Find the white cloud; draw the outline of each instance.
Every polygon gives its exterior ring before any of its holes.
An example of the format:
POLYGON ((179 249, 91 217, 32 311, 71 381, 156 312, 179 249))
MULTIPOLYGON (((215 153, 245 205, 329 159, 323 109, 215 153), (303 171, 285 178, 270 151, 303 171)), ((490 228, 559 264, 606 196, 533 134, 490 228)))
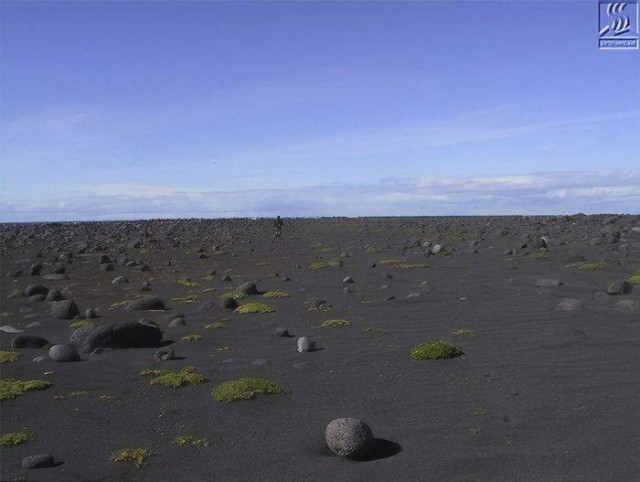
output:
POLYGON ((279 213, 289 216, 377 215, 518 214, 540 214, 613 212, 638 213, 640 205, 640 173, 636 171, 574 171, 466 178, 429 178, 385 179, 375 183, 360 185, 330 185, 291 189, 263 189, 220 192, 196 192, 177 187, 142 184, 102 184, 91 186, 90 193, 85 189, 76 189, 76 194, 47 201, 5 201, 0 204, 0 220, 5 221, 100 219, 127 219, 169 217, 237 217, 272 216, 279 213))

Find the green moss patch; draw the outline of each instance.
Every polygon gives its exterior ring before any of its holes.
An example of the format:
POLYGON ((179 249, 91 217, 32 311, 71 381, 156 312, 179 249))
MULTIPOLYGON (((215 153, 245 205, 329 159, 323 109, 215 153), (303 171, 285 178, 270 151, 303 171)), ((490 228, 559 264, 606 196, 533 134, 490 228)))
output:
POLYGON ((80 320, 82 321, 77 321, 70 324, 69 327, 74 330, 77 329, 85 327, 94 327, 95 323, 85 320, 80 320))
POLYGON ((220 321, 216 321, 218 322, 213 322, 205 326, 206 329, 223 329, 227 328, 227 325, 224 323, 220 321))
POLYGON ((407 263, 407 260, 405 259, 384 259, 379 261, 379 264, 383 265, 387 265, 407 263))
POLYGON ((527 256, 528 259, 545 261, 546 260, 550 260, 550 256, 548 252, 544 251, 538 251, 530 253, 527 256))
POLYGON ((18 446, 29 442, 34 439, 33 435, 29 432, 23 429, 22 431, 16 432, 5 433, 0 435, 0 447, 7 447, 18 446))
POLYGON ((266 304, 258 302, 251 302, 242 305, 235 309, 234 311, 238 313, 244 314, 259 313, 270 313, 276 311, 266 304))
POLYGON ((584 271, 593 271, 606 269, 606 265, 604 263, 594 262, 586 262, 588 263, 583 263, 578 266, 578 269, 584 271))
POLYGON ((200 286, 200 284, 191 280, 192 279, 184 278, 186 279, 182 279, 178 280, 178 284, 179 284, 188 288, 196 288, 200 286))
POLYGON ((325 321, 319 326, 324 327, 336 327, 345 326, 350 324, 350 321, 343 319, 330 319, 325 321))
POLYGON ((627 279, 628 282, 634 285, 640 285, 640 275, 634 275, 628 278, 627 279))
POLYGON ((21 353, 17 352, 7 351, 0 351, 0 363, 8 363, 17 361, 21 353))
POLYGON ((454 345, 451 344, 444 341, 437 341, 433 342, 428 342, 415 346, 410 352, 411 357, 418 360, 429 360, 449 358, 454 358, 462 355, 465 353, 454 345))
POLYGON ((273 290, 275 291, 268 291, 262 295, 264 296, 262 297, 273 299, 287 298, 290 296, 288 292, 277 290, 273 290))
POLYGON ((30 390, 41 390, 50 387, 52 384, 43 380, 30 380, 24 381, 12 379, 2 379, 0 382, 0 400, 13 399, 24 394, 26 392, 30 390))
POLYGON ((187 366, 179 372, 173 372, 169 370, 157 370, 153 369, 149 370, 144 370, 139 373, 140 376, 156 376, 149 381, 150 385, 159 386, 169 388, 178 388, 187 385, 196 385, 204 383, 208 380, 192 366, 187 366))
POLYGON ((187 304, 194 303, 198 301, 198 296, 196 295, 186 295, 188 296, 180 297, 174 297, 170 299, 170 300, 179 304, 187 304))
POLYGON ((425 268, 427 268, 431 267, 426 263, 399 263, 394 265, 396 266, 394 267, 401 269, 425 268))
POLYGON ((113 462, 124 462, 135 463, 138 468, 141 468, 142 466, 153 454, 151 451, 145 448, 126 448, 114 452, 111 458, 113 462))
POLYGON ((203 448, 208 446, 212 443, 206 438, 198 438, 188 435, 183 436, 179 436, 174 439, 173 444, 180 446, 191 445, 196 447, 203 448))
POLYGON ((213 395, 218 401, 225 402, 254 399, 259 394, 283 394, 287 393, 287 389, 281 384, 265 378, 242 378, 237 380, 225 382, 213 389, 213 395))
POLYGON ((364 250, 368 253, 372 254, 376 254, 384 252, 384 249, 379 247, 371 246, 369 246, 364 250))
POLYGON ((199 341, 203 339, 202 335, 198 334, 190 334, 182 337, 181 338, 182 341, 192 341, 190 342, 199 341))
POLYGON ((322 269, 332 267, 343 267, 343 260, 335 258, 328 261, 322 260, 318 260, 313 262, 309 265, 309 269, 314 270, 322 269))

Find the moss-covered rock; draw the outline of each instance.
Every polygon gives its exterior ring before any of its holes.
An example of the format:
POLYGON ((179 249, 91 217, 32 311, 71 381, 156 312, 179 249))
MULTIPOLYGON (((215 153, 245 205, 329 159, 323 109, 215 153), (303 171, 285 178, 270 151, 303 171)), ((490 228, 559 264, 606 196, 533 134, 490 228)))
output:
POLYGON ((117 462, 126 462, 135 463, 138 468, 141 468, 148 458, 154 454, 148 449, 144 448, 126 448, 114 452, 112 455, 112 461, 117 462))
POLYGON ((276 311, 271 307, 265 303, 255 302, 250 302, 239 306, 239 307, 234 310, 237 313, 245 314, 258 313, 270 313, 276 311))
POLYGON ((438 340, 440 341, 428 342, 415 346, 410 352, 411 357, 418 360, 429 360, 460 357, 459 356, 464 355, 464 352, 454 345, 444 341, 438 340))
POLYGON ((325 321, 319 326, 324 327, 338 327, 343 326, 350 325, 350 321, 343 319, 330 319, 325 321))
POLYGON ((208 380, 192 366, 187 366, 179 372, 173 372, 169 370, 144 370, 139 373, 140 376, 154 376, 156 377, 150 380, 150 385, 159 386, 169 388, 178 388, 187 385, 196 385, 204 383, 208 380))

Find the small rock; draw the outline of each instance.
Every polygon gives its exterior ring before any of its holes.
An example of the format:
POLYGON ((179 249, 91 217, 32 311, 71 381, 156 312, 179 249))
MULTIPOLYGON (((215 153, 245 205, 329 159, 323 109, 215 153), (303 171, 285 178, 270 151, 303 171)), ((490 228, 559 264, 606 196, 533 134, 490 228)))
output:
POLYGON ((98 317, 96 310, 94 308, 90 308, 85 311, 85 318, 90 319, 94 319, 98 317))
POLYGON ((55 465, 54 458, 51 454, 38 454, 25 457, 22 461, 22 469, 33 469, 46 468, 51 467, 55 465))
POLYGON ((553 279, 540 279, 535 282, 535 286, 538 287, 554 287, 559 286, 562 284, 559 280, 553 279))
POLYGON ((273 335, 277 337, 288 337, 290 336, 289 332, 286 328, 282 327, 279 327, 274 330, 273 335))
POLYGON ((124 276, 118 276, 112 280, 112 284, 125 284, 129 283, 129 280, 124 276))
POLYGON ((620 282, 614 282, 609 285, 606 292, 610 295, 614 295, 627 294, 632 292, 634 286, 630 282, 626 281, 620 282))
POLYGON ((172 327, 186 326, 186 322, 184 317, 180 316, 181 317, 176 317, 171 320, 168 324, 168 326, 174 328, 172 327))
POLYGON ((49 290, 49 289, 42 285, 38 284, 31 284, 25 288, 23 293, 25 297, 29 297, 38 294, 42 294, 46 296, 48 294, 49 290))
POLYGON ((355 283, 355 282, 352 277, 348 276, 341 281, 346 284, 350 284, 355 283))
POLYGON ((163 302, 158 298, 154 297, 148 297, 136 300, 130 303, 127 307, 127 311, 138 311, 161 310, 165 310, 165 306, 163 302))
POLYGON ((443 250, 443 246, 440 244, 435 244, 431 249, 433 253, 433 254, 437 254, 441 252, 443 250))
POLYGON ((42 263, 35 263, 30 266, 30 276, 39 276, 42 269, 42 263))
POLYGON ((80 315, 79 309, 75 302, 71 300, 60 300, 62 301, 52 302, 51 313, 54 318, 59 319, 71 320, 80 315))
POLYGON ((61 292, 57 289, 53 289, 48 292, 46 297, 46 301, 51 302, 64 300, 65 298, 61 292))
POLYGON ((237 308, 238 304, 236 299, 230 296, 223 296, 218 299, 218 301, 219 305, 223 308, 232 310, 237 308))
POLYGON ((255 282, 250 281, 242 284, 236 290, 246 295, 255 295, 259 294, 257 287, 255 282))
POLYGON ((155 352, 154 356, 154 360, 157 361, 167 361, 172 359, 176 356, 173 349, 169 349, 167 350, 159 350, 155 352))
POLYGON ((315 350, 315 342, 311 341, 306 337, 300 337, 297 341, 298 352, 302 353, 303 352, 309 352, 315 350))
POLYGON ((113 263, 103 263, 99 265, 99 270, 103 272, 109 272, 114 270, 114 266, 113 263))
POLYGON ((79 354, 77 350, 74 346, 66 344, 59 344, 52 346, 49 350, 49 358, 54 361, 61 362, 71 362, 80 360, 79 354))
POLYGON ((333 453, 339 456, 349 458, 359 458, 367 455, 372 446, 374 441, 374 437, 372 432, 368 425, 362 421, 354 418, 340 418, 329 423, 325 431, 325 436, 327 444, 333 453))
POLYGON ((7 333, 21 333, 24 331, 13 327, 9 325, 3 325, 1 326, 0 327, 0 332, 7 333))

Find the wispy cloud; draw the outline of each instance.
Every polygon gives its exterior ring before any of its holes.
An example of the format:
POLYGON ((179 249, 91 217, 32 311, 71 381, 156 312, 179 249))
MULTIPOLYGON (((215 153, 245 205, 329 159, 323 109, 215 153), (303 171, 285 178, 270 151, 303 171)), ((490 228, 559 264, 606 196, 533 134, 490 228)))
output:
POLYGON ((432 178, 384 179, 374 183, 361 185, 334 184, 301 189, 267 189, 224 192, 189 191, 179 187, 138 184, 104 184, 93 186, 91 195, 80 189, 75 191, 75 195, 46 202, 0 202, 0 215, 3 221, 100 219, 125 219, 171 217, 197 217, 272 216, 276 213, 292 216, 327 216, 338 215, 361 216, 371 215, 522 214, 586 213, 609 212, 637 213, 640 205, 640 173, 636 171, 572 171, 503 176, 460 178, 432 178))

